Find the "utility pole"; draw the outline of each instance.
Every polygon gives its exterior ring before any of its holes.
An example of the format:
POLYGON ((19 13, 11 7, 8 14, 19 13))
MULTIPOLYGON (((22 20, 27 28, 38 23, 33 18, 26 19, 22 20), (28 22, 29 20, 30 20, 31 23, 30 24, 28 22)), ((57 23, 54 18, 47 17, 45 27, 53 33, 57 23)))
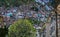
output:
POLYGON ((56 16, 56 37, 60 37, 58 36, 60 32, 58 32, 59 30, 58 26, 59 22, 59 17, 60 19, 59 15, 60 17, 60 2, 57 6, 57 8, 55 12, 56 16))
POLYGON ((57 16, 57 12, 55 10, 56 18, 56 37, 58 37, 58 27, 57 16))

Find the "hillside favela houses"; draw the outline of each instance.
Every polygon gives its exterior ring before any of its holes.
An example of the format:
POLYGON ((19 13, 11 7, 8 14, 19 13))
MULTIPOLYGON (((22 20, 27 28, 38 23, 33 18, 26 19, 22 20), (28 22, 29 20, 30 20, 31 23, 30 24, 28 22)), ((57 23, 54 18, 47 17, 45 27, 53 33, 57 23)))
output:
POLYGON ((60 0, 0 0, 0 37, 60 37, 60 0))

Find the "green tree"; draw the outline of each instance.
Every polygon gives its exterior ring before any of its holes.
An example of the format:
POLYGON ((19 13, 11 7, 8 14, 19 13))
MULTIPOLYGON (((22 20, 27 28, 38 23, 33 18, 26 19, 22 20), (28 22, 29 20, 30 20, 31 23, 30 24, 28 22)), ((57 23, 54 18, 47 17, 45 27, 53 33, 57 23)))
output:
POLYGON ((21 19, 17 21, 8 28, 9 32, 8 30, 8 37, 36 37, 36 31, 32 24, 28 21, 29 20, 23 19, 25 20, 21 19))
POLYGON ((28 4, 32 2, 34 2, 34 0, 0 0, 0 5, 10 6, 10 5, 14 6, 18 6, 22 4, 28 4))
POLYGON ((30 18, 28 20, 33 24, 39 24, 43 21, 39 20, 38 22, 38 19, 34 19, 30 18))

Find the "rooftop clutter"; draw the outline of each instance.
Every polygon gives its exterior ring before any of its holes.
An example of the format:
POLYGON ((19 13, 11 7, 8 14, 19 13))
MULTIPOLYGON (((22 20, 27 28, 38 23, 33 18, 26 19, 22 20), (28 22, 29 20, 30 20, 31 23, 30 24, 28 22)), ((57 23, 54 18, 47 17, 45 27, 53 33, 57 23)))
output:
MULTIPOLYGON (((49 3, 49 0, 44 0, 42 1, 42 0, 38 0, 39 1, 35 0, 38 5, 35 8, 34 6, 31 7, 29 6, 29 8, 27 6, 13 7, 10 8, 8 7, 8 8, 5 8, 5 7, 0 7, 0 12, 2 16, 4 17, 4 22, 6 22, 7 25, 9 21, 9 24, 12 24, 16 20, 21 18, 34 18, 37 19, 38 21, 43 21, 43 22, 46 22, 48 16, 49 17, 49 15, 51 12, 52 9, 54 9, 52 6, 45 3, 49 3), (37 2, 39 2, 39 4, 37 2), (32 9, 30 10, 30 9, 32 9)), ((51 2, 51 1, 50 2, 51 2)))

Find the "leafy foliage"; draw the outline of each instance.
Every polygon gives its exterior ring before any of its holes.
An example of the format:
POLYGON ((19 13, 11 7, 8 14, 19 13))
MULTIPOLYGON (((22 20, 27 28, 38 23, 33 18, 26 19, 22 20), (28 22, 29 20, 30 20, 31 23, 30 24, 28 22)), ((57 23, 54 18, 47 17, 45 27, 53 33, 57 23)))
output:
POLYGON ((33 26, 28 20, 24 19, 25 20, 21 19, 19 20, 10 26, 8 30, 10 31, 8 33, 9 37, 36 37, 35 31, 36 33, 36 31, 33 26))
POLYGON ((6 35, 7 33, 8 35, 8 28, 4 27, 6 28, 0 28, 0 37, 5 37, 6 35))
POLYGON ((0 5, 11 6, 11 5, 14 6, 18 6, 22 4, 28 4, 35 1, 33 0, 0 0, 0 5))
POLYGON ((29 18, 31 19, 27 19, 33 24, 40 24, 41 23, 40 19, 39 21, 36 19, 29 18))

